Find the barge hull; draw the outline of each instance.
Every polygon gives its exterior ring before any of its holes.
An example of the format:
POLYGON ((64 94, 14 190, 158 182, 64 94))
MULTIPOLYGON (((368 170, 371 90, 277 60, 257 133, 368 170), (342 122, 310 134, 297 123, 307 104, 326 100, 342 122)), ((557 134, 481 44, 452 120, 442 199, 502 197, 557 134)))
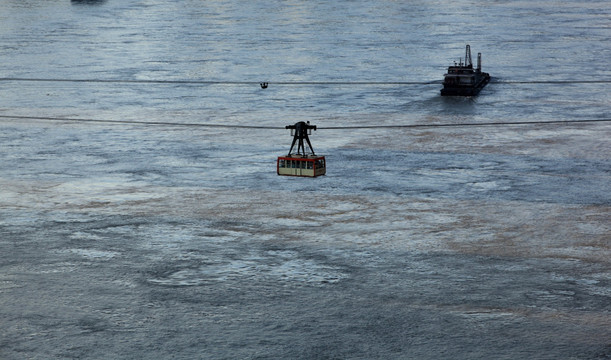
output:
POLYGON ((477 85, 471 86, 446 87, 441 89, 441 96, 474 96, 478 94, 482 88, 484 88, 486 84, 490 81, 490 76, 486 73, 484 77, 477 85))

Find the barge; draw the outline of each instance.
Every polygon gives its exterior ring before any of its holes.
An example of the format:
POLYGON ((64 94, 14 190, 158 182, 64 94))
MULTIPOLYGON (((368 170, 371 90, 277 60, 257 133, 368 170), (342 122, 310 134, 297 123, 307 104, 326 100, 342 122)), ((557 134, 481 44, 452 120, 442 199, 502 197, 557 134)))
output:
POLYGON ((477 68, 473 68, 471 57, 470 45, 466 45, 465 58, 464 64, 460 58, 458 65, 456 62, 453 66, 449 66, 447 72, 444 76, 443 87, 441 90, 441 96, 472 96, 477 95, 482 88, 490 81, 490 74, 481 71, 481 53, 478 53, 477 60, 477 68))

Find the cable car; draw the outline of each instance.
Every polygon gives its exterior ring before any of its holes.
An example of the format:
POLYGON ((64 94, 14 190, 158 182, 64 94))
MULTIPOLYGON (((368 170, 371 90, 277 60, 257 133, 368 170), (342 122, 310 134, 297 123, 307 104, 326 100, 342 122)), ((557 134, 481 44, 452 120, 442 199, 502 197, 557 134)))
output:
POLYGON ((287 156, 278 157, 277 166, 277 171, 278 175, 295 176, 314 177, 322 175, 325 175, 326 171, 325 156, 305 155, 290 154, 287 156))
POLYGON ((312 129, 316 131, 316 126, 305 122, 299 122, 294 125, 289 125, 285 127, 292 130, 294 137, 288 155, 278 157, 277 162, 277 174, 285 176, 315 177, 325 175, 326 171, 326 162, 325 157, 315 154, 308 136, 312 129), (309 145, 310 153, 306 153, 304 141, 309 145), (297 142, 297 153, 292 153, 294 147, 297 142))

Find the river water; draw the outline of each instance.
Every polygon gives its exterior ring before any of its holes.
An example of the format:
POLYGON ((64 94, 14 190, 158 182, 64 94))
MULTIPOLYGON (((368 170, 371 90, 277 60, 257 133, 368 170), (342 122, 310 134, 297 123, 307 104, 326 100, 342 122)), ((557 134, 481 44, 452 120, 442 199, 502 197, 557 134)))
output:
POLYGON ((48 0, 0 0, 0 359, 94 358, 257 359, 610 359, 611 355, 611 231, 611 143, 610 108, 611 9, 607 2, 509 1, 286 1, 48 0), (320 128, 310 136, 316 152, 327 156, 327 176, 313 179, 276 176, 275 159, 288 151, 292 138, 284 126, 307 120, 320 128), (464 56, 466 43, 484 58, 482 68, 494 78, 476 98, 440 97, 439 92, 446 67, 464 56), (407 127, 413 125, 519 122, 530 125, 407 127), (398 126, 402 127, 339 129, 335 127, 398 126))

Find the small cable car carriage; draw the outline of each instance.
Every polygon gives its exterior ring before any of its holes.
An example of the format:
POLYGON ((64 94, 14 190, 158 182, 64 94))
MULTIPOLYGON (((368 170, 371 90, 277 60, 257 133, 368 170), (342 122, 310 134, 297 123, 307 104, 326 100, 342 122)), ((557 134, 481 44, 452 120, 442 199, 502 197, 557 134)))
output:
POLYGON ((315 154, 307 134, 313 129, 316 130, 316 126, 305 122, 299 122, 294 125, 289 125, 285 127, 291 131, 294 137, 288 155, 284 156, 279 156, 277 160, 277 174, 287 176, 315 177, 325 175, 326 171, 326 164, 325 157, 316 155, 315 154), (309 147, 311 153, 306 153, 304 139, 309 147), (292 151, 297 142, 297 153, 293 154, 292 151))

